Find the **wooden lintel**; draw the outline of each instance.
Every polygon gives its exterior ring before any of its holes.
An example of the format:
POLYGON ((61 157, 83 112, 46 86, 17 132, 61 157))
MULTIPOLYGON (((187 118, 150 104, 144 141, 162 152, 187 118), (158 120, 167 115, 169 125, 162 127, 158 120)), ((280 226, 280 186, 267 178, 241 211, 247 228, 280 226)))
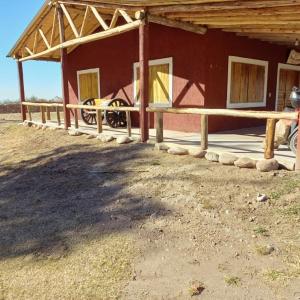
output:
POLYGON ((149 22, 150 22, 166 26, 170 27, 177 28, 187 31, 193 32, 199 34, 204 34, 207 32, 207 28, 203 27, 205 26, 195 25, 183 22, 172 20, 167 19, 167 18, 151 15, 149 15, 148 18, 149 22))

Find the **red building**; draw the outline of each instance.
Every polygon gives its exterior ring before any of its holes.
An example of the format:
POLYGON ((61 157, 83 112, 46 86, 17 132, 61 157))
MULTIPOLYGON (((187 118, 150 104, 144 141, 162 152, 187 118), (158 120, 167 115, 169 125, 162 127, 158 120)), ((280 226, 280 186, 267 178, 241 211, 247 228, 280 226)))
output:
MULTIPOLYGON (((48 0, 8 55, 18 60, 21 73, 21 62, 29 59, 62 61, 64 104, 73 103, 77 104, 88 98, 122 98, 130 104, 142 107, 133 117, 133 123, 138 126, 141 116, 141 128, 152 126, 154 116, 150 114, 150 123, 146 112, 146 106, 182 108, 225 108, 265 110, 281 110, 287 105, 289 92, 294 85, 299 85, 300 66, 285 65, 291 49, 297 42, 297 30, 292 30, 294 20, 289 20, 288 24, 282 26, 282 19, 287 13, 297 8, 293 1, 244 1, 240 4, 235 1, 203 1, 192 4, 188 1, 181 1, 179 5, 169 1, 120 1, 116 4, 99 1, 53 1, 48 0), (284 26, 288 35, 281 35, 284 26), (276 21, 272 20, 276 12, 276 21)), ((188 131, 200 131, 200 117, 195 115, 164 114, 164 129, 188 131)), ((215 131, 260 125, 261 121, 249 119, 235 119, 223 117, 211 117, 209 123, 209 131, 215 131)), ((70 115, 69 111, 65 107, 65 119, 68 126, 70 115)), ((24 95, 21 86, 21 99, 24 95)))

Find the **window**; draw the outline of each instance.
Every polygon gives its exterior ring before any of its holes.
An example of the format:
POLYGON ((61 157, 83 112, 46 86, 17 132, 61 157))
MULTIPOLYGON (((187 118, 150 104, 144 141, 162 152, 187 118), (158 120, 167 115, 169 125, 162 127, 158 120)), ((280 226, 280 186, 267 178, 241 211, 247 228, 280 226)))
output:
MULTIPOLYGON (((173 58, 164 58, 166 59, 161 59, 149 61, 149 106, 166 107, 172 107, 172 100, 173 62, 173 58)), ((136 103, 138 104, 140 100, 140 96, 139 83, 140 74, 139 70, 140 68, 139 63, 134 63, 134 98, 136 103)))
POLYGON ((267 85, 268 73, 268 62, 266 61, 257 60, 231 56, 229 57, 228 76, 227 103, 228 108, 262 107, 266 106, 267 85))
POLYGON ((78 95, 79 102, 81 102, 84 100, 91 98, 100 98, 100 80, 99 69, 89 69, 87 70, 82 70, 77 72, 78 95))

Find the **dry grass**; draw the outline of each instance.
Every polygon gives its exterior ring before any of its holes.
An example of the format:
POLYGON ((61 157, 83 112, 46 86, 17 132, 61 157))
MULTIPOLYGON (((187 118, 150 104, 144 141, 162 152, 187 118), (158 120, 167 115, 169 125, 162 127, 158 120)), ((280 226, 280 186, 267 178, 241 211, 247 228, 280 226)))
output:
POLYGON ((105 237, 99 240, 87 241, 61 257, 57 256, 57 253, 50 253, 46 256, 40 257, 29 255, 22 257, 13 258, 0 263, 1 276, 0 279, 1 295, 3 299, 33 299, 31 300, 49 299, 118 299, 123 290, 125 284, 130 278, 132 269, 131 263, 134 252, 131 241, 121 235, 113 234, 105 237))

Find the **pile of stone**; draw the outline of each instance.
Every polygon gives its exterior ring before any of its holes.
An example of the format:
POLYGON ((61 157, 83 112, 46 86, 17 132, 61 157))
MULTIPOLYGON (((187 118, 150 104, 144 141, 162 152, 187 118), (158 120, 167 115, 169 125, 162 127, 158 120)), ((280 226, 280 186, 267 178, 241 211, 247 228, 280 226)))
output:
POLYGON ((295 170, 295 163, 280 163, 275 159, 270 159, 256 160, 246 157, 239 157, 233 154, 229 153, 224 153, 218 154, 218 153, 201 150, 193 149, 188 151, 187 149, 180 147, 175 146, 170 147, 163 143, 155 143, 155 149, 159 151, 163 151, 173 155, 188 155, 192 156, 196 158, 205 158, 206 160, 228 166, 235 166, 241 169, 256 169, 261 172, 269 172, 278 170, 283 169, 293 171, 295 170))

